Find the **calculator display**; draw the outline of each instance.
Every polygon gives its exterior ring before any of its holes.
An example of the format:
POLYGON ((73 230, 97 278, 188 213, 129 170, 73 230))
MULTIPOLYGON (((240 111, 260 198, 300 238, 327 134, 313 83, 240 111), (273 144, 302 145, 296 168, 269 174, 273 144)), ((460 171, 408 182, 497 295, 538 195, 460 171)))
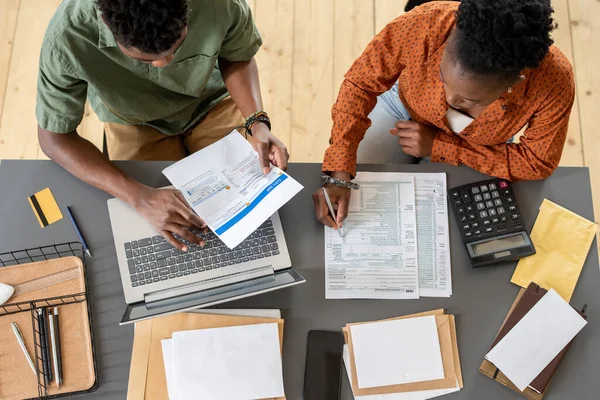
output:
POLYGON ((473 244, 471 247, 475 255, 479 255, 492 253, 510 249, 523 246, 528 245, 528 243, 525 239, 520 233, 513 236, 503 237, 505 238, 496 239, 481 243, 473 244))

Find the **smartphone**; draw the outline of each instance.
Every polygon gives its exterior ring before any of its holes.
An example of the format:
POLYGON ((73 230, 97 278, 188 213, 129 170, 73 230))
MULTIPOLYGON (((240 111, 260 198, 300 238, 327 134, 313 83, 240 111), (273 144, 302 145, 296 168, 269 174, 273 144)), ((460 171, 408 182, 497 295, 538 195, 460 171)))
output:
POLYGON ((304 400, 339 400, 341 389, 342 357, 343 346, 344 342, 342 333, 333 331, 310 330, 308 334, 307 341, 307 347, 305 368, 304 389, 304 400))

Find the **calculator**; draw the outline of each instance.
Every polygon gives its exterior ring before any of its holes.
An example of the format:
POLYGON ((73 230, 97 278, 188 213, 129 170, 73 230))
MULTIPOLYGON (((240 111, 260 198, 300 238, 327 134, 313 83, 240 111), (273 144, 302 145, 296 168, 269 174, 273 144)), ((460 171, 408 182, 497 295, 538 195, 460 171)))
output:
POLYGON ((457 220, 462 238, 474 268, 518 259, 535 254, 535 248, 523 224, 521 213, 510 183, 502 179, 491 179, 453 188, 448 191, 449 198, 457 220))

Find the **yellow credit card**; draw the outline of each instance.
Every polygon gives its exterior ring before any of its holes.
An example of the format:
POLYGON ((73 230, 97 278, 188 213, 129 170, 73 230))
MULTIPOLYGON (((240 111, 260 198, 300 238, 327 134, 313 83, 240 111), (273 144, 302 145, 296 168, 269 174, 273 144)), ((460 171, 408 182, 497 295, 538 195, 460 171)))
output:
POLYGON ((48 188, 36 193, 28 198, 28 200, 39 223, 42 228, 47 226, 63 218, 63 216, 57 203, 50 189, 48 188))

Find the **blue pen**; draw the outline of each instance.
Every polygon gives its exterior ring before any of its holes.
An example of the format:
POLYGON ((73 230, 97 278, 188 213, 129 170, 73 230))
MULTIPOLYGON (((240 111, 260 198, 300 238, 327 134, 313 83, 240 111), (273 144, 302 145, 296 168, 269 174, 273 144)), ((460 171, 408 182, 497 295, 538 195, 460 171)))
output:
POLYGON ((80 240, 84 247, 84 249, 86 253, 89 257, 92 257, 90 250, 84 238, 82 233, 79 228, 77 223, 73 215, 69 206, 66 206, 67 213, 78 236, 80 240))

